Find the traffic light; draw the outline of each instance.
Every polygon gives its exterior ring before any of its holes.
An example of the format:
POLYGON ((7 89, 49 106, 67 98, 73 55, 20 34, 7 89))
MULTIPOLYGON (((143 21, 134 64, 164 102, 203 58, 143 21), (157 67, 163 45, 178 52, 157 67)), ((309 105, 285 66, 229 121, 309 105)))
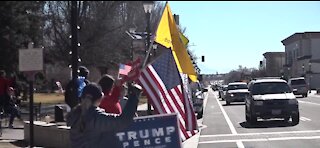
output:
POLYGON ((205 61, 205 57, 203 55, 201 58, 202 60, 200 61, 204 62, 205 61))

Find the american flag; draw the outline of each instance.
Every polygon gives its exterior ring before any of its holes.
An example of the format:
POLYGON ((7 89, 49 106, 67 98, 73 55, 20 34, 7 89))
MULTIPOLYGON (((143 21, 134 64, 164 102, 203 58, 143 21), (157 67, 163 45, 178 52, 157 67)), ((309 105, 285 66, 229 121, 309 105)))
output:
POLYGON ((130 73, 131 68, 132 67, 124 64, 120 64, 119 67, 119 74, 124 75, 128 75, 129 71, 130 73))
POLYGON ((139 78, 139 82, 142 86, 155 110, 159 114, 164 114, 177 113, 182 141, 184 141, 194 135, 198 132, 197 128, 197 124, 195 116, 190 100, 187 96, 183 91, 182 86, 182 80, 179 73, 172 54, 171 49, 161 55, 151 64, 141 71, 141 74, 139 78))

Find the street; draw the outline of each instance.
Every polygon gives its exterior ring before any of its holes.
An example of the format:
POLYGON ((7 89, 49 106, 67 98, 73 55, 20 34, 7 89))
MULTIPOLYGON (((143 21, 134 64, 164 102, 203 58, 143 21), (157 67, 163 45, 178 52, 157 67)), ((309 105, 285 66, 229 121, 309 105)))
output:
POLYGON ((318 115, 320 112, 320 96, 314 94, 310 95, 306 98, 297 97, 299 101, 300 118, 300 122, 298 125, 294 126, 289 123, 286 123, 281 120, 264 120, 258 119, 258 123, 254 125, 247 124, 245 118, 245 108, 244 103, 240 102, 225 106, 225 102, 218 98, 218 92, 210 90, 209 88, 207 102, 203 119, 203 128, 201 132, 199 141, 198 148, 210 148, 214 147, 225 148, 235 147, 244 148, 242 147, 251 148, 251 147, 258 148, 263 148, 270 147, 274 148, 295 147, 302 147, 315 148, 320 146, 320 116, 318 115))

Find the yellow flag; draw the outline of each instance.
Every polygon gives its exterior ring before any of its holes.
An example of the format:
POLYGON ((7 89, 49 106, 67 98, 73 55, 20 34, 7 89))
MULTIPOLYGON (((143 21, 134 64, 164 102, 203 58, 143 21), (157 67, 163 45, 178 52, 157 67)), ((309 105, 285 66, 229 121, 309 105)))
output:
POLYGON ((166 3, 166 6, 163 13, 157 29, 155 41, 156 42, 166 47, 167 48, 171 48, 174 57, 178 68, 179 72, 190 75, 194 75, 193 76, 191 80, 195 82, 198 79, 195 79, 197 75, 196 73, 193 65, 185 47, 180 37, 180 32, 178 29, 170 8, 168 3, 166 3))
POLYGON ((180 32, 180 36, 181 40, 183 43, 185 47, 186 47, 189 42, 189 39, 186 37, 180 32))
MULTIPOLYGON (((186 37, 180 32, 180 37, 182 41, 185 46, 186 47, 189 42, 189 39, 186 37)), ((197 80, 197 75, 188 75, 189 78, 194 82, 198 81, 197 80)))

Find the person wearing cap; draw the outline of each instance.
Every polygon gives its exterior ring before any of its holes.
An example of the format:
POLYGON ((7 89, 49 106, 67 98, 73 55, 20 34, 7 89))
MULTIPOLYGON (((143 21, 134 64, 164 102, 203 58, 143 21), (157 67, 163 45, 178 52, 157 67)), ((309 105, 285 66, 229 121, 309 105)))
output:
POLYGON ((103 148, 108 147, 113 148, 122 147, 122 145, 119 141, 115 135, 115 133, 124 129, 130 125, 133 121, 133 118, 136 111, 139 100, 139 97, 141 93, 141 86, 137 85, 128 85, 128 102, 121 115, 110 114, 106 113, 104 109, 100 108, 99 105, 102 100, 103 94, 101 87, 95 83, 91 83, 85 86, 81 96, 81 103, 74 108, 72 110, 67 116, 67 126, 71 126, 70 133, 71 147, 76 148, 92 148, 90 147, 99 148, 103 148))

